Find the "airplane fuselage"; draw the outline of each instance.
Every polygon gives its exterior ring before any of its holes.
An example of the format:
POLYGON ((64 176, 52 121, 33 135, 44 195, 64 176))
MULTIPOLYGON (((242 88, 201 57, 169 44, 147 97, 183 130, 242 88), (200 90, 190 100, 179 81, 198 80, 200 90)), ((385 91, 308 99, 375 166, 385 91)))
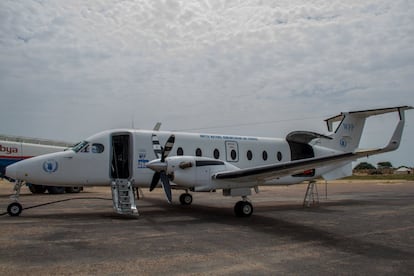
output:
MULTIPOLYGON (((162 146, 171 134, 175 134, 175 144, 169 156, 199 156, 224 161, 238 168, 249 168, 307 158, 322 156, 335 153, 335 151, 321 147, 295 143, 290 143, 284 139, 242 136, 211 134, 179 133, 125 129, 105 131, 92 136, 85 140, 83 144, 63 152, 32 158, 33 162, 27 164, 23 170, 19 170, 14 177, 33 183, 40 182, 45 185, 50 184, 64 186, 101 186, 110 185, 112 179, 120 178, 132 180, 135 186, 148 187, 155 172, 145 166, 149 161, 159 158, 153 150, 152 136, 155 132, 162 146), (40 158, 44 162, 38 162, 40 158)), ((317 177, 324 170, 319 169, 292 176, 283 177, 264 184, 278 184, 285 185, 297 183, 317 177)), ((199 170, 194 177, 202 177, 199 170)))

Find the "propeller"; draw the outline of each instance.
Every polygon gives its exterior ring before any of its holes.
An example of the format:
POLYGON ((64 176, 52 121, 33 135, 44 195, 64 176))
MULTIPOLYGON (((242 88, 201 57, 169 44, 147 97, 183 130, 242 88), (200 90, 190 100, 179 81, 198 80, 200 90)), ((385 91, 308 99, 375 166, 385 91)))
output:
POLYGON ((169 179, 167 173, 168 165, 166 159, 171 151, 173 147, 175 140, 175 136, 171 135, 168 139, 163 149, 161 146, 157 135, 152 134, 152 141, 154 153, 159 158, 148 163, 147 162, 147 167, 155 171, 150 186, 150 191, 152 191, 157 185, 160 180, 166 196, 169 203, 171 203, 172 198, 171 187, 169 179))

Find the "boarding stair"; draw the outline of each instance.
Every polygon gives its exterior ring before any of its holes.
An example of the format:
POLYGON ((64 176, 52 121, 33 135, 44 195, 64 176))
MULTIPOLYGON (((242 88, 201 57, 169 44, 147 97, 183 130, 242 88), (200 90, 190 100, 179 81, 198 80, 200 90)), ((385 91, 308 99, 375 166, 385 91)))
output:
POLYGON ((135 201, 135 195, 132 183, 129 179, 114 179, 111 183, 112 196, 113 202, 113 207, 117 213, 121 214, 130 215, 138 215, 138 212, 135 201))

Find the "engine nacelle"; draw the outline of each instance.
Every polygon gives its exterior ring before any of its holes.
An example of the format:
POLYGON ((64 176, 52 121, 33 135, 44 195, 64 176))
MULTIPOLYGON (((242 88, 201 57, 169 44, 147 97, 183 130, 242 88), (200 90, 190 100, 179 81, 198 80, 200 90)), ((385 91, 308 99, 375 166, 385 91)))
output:
POLYGON ((168 164, 167 174, 172 175, 172 181, 178 185, 190 188, 194 188, 195 191, 210 191, 218 188, 212 181, 212 175, 218 172, 239 170, 240 169, 233 165, 223 161, 205 157, 183 156, 173 156, 175 157, 170 157, 166 160, 168 164))

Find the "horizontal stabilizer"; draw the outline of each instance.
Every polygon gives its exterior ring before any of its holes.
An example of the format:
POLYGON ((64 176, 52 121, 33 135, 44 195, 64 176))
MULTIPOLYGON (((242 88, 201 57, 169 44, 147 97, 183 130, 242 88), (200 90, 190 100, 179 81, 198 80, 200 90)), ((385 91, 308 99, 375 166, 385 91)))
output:
POLYGON ((334 122, 337 122, 342 121, 346 114, 350 114, 355 115, 362 118, 368 118, 366 117, 377 115, 384 114, 392 112, 397 112, 412 109, 414 108, 411 106, 400 106, 396 107, 384 108, 377 109, 365 110, 357 111, 353 111, 345 113, 342 113, 324 120, 327 123, 328 131, 332 132, 333 131, 332 126, 334 122))

